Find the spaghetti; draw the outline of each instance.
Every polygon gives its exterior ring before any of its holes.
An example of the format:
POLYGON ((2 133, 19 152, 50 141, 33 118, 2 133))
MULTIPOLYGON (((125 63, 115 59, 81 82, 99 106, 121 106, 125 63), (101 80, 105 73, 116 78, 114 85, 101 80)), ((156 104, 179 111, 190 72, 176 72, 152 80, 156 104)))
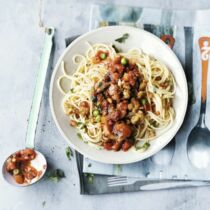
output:
POLYGON ((134 145, 139 149, 138 145, 143 142, 149 145, 148 142, 154 139, 163 132, 170 127, 173 122, 175 115, 172 101, 174 97, 176 89, 175 81, 172 74, 164 64, 152 57, 144 53, 139 49, 132 49, 126 53, 117 53, 112 45, 100 44, 102 43, 91 45, 88 43, 89 47, 85 55, 74 55, 73 62, 78 65, 74 75, 68 75, 65 69, 65 64, 63 60, 61 65, 63 74, 58 80, 58 85, 61 91, 64 95, 63 105, 65 113, 69 116, 70 125, 77 128, 83 140, 88 143, 97 147, 102 147, 109 150, 113 150, 117 151, 121 149, 126 151, 134 145), (69 79, 71 88, 68 92, 65 92, 61 85, 63 78, 69 79))

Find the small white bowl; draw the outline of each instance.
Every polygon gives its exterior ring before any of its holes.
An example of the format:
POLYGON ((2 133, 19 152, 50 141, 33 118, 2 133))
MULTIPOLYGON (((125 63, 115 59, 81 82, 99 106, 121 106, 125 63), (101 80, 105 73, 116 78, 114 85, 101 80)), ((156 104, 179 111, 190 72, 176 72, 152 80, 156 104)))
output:
POLYGON ((47 169, 47 163, 46 159, 44 155, 38 151, 35 150, 36 154, 36 158, 33 160, 31 160, 30 165, 36 169, 36 170, 40 172, 39 176, 38 176, 33 179, 28 183, 19 184, 15 182, 15 180, 11 174, 6 170, 6 162, 11 155, 6 159, 3 165, 2 169, 2 173, 5 180, 9 183, 14 186, 23 187, 29 186, 41 180, 45 173, 47 169))
POLYGON ((89 32, 79 37, 68 46, 60 57, 56 65, 51 79, 50 94, 50 105, 53 117, 58 128, 62 135, 72 147, 86 157, 100 162, 112 164, 124 164, 139 161, 149 157, 153 155, 163 148, 164 146, 168 144, 178 131, 183 121, 186 112, 188 99, 187 81, 182 67, 178 59, 172 50, 162 41, 157 37, 150 33, 143 30, 132 27, 124 26, 111 26, 97 29, 89 32), (168 130, 151 142, 150 148, 146 151, 141 153, 141 152, 130 150, 126 152, 121 151, 117 152, 104 150, 99 150, 86 144, 78 138, 76 129, 69 126, 69 122, 68 118, 64 113, 62 107, 62 102, 63 96, 57 86, 57 79, 62 75, 61 66, 61 60, 65 61, 67 71, 71 74, 75 71, 75 66, 72 61, 73 54, 84 54, 87 49, 86 40, 90 43, 114 43, 118 46, 125 52, 132 48, 141 48, 146 53, 153 56, 163 62, 172 72, 175 78, 177 84, 177 88, 174 101, 174 107, 176 115, 173 125, 168 130), (120 37, 125 33, 129 33, 129 37, 125 43, 118 45, 114 40, 120 37))

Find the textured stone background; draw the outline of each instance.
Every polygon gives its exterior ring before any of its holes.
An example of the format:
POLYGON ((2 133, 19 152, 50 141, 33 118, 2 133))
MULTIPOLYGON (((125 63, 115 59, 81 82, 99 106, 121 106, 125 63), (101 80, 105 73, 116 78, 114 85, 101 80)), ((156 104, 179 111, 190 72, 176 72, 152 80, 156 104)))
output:
MULTIPOLYGON (((119 209, 122 210, 137 209, 148 210, 179 210, 183 209, 192 210, 198 209, 205 210, 210 208, 210 199, 209 201, 210 188, 207 187, 190 189, 170 190, 151 192, 146 192, 97 196, 83 196, 79 195, 79 188, 78 177, 75 162, 66 160, 65 151, 66 144, 58 132, 53 122, 49 111, 48 98, 48 94, 49 82, 52 69, 47 74, 47 80, 45 88, 45 96, 43 99, 36 139, 37 149, 43 152, 47 156, 49 163, 55 167, 63 168, 67 177, 57 184, 44 180, 33 186, 26 188, 15 188, 8 185, 0 175, 0 210, 38 210, 42 209, 51 210, 66 209, 95 210, 119 209), (46 202, 44 207, 41 203, 46 202)), ((43 34, 38 27, 38 0, 0 0, 0 80, 0 149, 0 165, 2 165, 3 161, 11 152, 24 147, 24 142, 27 120, 31 104, 36 74, 38 67, 43 40, 43 34)), ((44 20, 46 24, 56 27, 57 29, 55 41, 56 41, 54 60, 54 64, 65 47, 64 38, 71 35, 82 33, 88 30, 88 25, 90 6, 92 0, 44 0, 44 20)), ((131 0, 128 2, 125 0, 108 0, 105 2, 116 2, 120 4, 134 5, 144 7, 184 9, 201 9, 210 8, 210 1, 200 0, 193 1, 191 0, 146 0, 131 0)))

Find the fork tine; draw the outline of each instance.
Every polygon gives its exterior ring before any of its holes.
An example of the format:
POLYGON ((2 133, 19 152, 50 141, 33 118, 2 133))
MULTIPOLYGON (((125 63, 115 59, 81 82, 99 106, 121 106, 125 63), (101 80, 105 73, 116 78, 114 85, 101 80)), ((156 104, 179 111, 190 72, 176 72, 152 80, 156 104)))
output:
POLYGON ((108 177, 107 179, 107 183, 109 187, 116 186, 118 186, 123 185, 127 183, 127 177, 123 176, 115 176, 113 177, 108 177))
POLYGON ((124 183, 128 181, 125 180, 119 180, 115 181, 109 181, 107 182, 111 184, 116 183, 122 183, 123 182, 124 183))
POLYGON ((108 184, 108 187, 121 186, 126 184, 126 182, 124 183, 125 182, 121 183, 117 183, 113 184, 108 184))
POLYGON ((107 180, 112 181, 123 180, 127 180, 127 177, 123 176, 111 176, 113 177, 108 177, 107 180))

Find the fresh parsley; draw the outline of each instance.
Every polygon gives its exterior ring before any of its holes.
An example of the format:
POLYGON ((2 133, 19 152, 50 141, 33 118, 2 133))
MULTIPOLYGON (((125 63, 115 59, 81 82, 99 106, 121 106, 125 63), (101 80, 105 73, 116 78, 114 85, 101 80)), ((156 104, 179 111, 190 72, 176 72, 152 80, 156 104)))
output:
POLYGON ((73 157, 73 153, 70 147, 68 147, 70 146, 66 147, 65 152, 68 159, 71 160, 71 157, 73 157))
POLYGON ((121 173, 123 169, 122 170, 122 165, 116 164, 115 167, 116 173, 119 174, 121 173))
POLYGON ((77 126, 79 126, 83 124, 82 122, 77 122, 77 126))
POLYGON ((136 150, 140 150, 145 151, 150 147, 150 143, 149 142, 145 142, 144 144, 139 146, 137 145, 135 146, 136 150))
POLYGON ((91 167, 93 165, 90 163, 89 162, 88 167, 91 167))
POLYGON ((98 83, 98 87, 101 87, 103 83, 101 81, 98 83))
POLYGON ((97 102, 97 97, 95 96, 91 96, 92 103, 93 102, 97 102))
POLYGON ((118 53, 122 51, 113 44, 112 46, 114 49, 116 53, 118 53))
MULTIPOLYGON (((81 122, 78 122, 77 125, 80 129, 86 129, 86 124, 81 122)), ((77 137, 82 138, 82 135, 81 137, 79 136, 77 137)), ((77 135, 79 135, 78 133, 77 135)))
POLYGON ((52 181, 56 183, 59 181, 60 181, 60 179, 65 177, 64 171, 60 169, 53 169, 49 171, 46 177, 47 179, 52 181))
POLYGON ((115 41, 120 43, 124 43, 129 36, 129 35, 130 34, 126 33, 124 34, 123 35, 123 36, 116 39, 115 40, 115 41))
POLYGON ((45 207, 46 203, 46 201, 43 201, 42 204, 43 207, 45 207))
POLYGON ((83 140, 82 135, 79 133, 77 133, 77 136, 82 140, 83 140))
POLYGON ((94 174, 89 173, 85 173, 86 179, 87 177, 87 182, 90 184, 92 184, 94 180, 94 174))

